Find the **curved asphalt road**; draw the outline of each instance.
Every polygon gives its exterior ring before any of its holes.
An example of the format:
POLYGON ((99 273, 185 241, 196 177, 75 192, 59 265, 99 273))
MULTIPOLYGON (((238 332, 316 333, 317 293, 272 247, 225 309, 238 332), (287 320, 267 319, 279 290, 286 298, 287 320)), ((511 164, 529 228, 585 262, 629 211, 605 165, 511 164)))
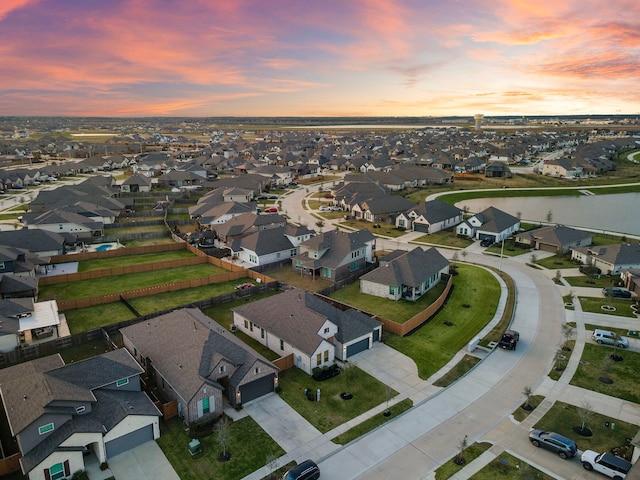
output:
MULTIPOLYGON (((522 424, 510 421, 510 415, 524 400, 523 390, 527 385, 535 392, 539 386, 547 393, 546 408, 538 408, 543 413, 563 392, 568 380, 548 387, 547 375, 553 364, 554 355, 562 341, 561 326, 565 321, 565 310, 560 291, 542 272, 512 260, 470 253, 466 261, 501 268, 515 280, 517 299, 513 328, 520 331, 521 337, 517 351, 498 350, 489 355, 465 377, 417 405, 405 414, 319 460, 323 479, 334 480, 361 479, 381 480, 394 478, 413 479, 435 479, 433 470, 448 460, 458 451, 460 442, 466 434, 470 443, 487 440, 495 444, 486 454, 491 458, 506 449, 557 478, 577 479, 596 478, 597 474, 583 470, 577 459, 563 461, 551 454, 532 447, 527 438, 528 429, 538 419, 533 414, 522 424)), ((289 216, 312 227, 317 219, 301 207, 304 196, 316 189, 303 187, 283 198, 282 208, 289 216)), ((378 239, 377 249, 409 248, 405 240, 378 239)), ((465 469, 453 478, 461 479, 472 473, 465 469)), ((332 221, 325 221, 324 231, 333 228, 332 221)), ((452 252, 442 251, 450 256, 452 252)))

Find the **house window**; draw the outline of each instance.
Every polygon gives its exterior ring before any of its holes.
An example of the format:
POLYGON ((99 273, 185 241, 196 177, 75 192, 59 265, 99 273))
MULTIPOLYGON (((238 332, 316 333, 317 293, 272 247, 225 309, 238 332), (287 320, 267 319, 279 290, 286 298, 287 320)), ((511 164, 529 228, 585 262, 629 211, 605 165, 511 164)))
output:
POLYGON ((276 254, 276 258, 279 259, 281 258, 281 252, 277 252, 276 254))
POLYGON ((320 366, 322 363, 322 354, 320 353, 319 352, 316 356, 316 360, 317 366, 320 366))
POLYGON ((254 370, 254 374, 256 375, 260 374, 260 367, 256 367, 254 370))
POLYGON ((253 331, 253 326, 254 326, 253 322, 250 322, 250 331, 253 331))
POLYGON ((54 424, 52 423, 48 423, 48 424, 41 426, 38 429, 40 435, 42 435, 54 430, 54 424))
POLYGON ((210 401, 209 397, 206 397, 202 399, 202 409, 203 415, 210 413, 210 401))
POLYGON ((116 386, 119 387, 126 385, 129 383, 129 379, 128 378, 124 378, 116 381, 116 386))
POLYGON ((296 253, 296 249, 292 249, 290 252, 290 256, 292 257, 296 255, 297 251, 296 253))
POLYGON ((77 406, 75 409, 76 413, 79 414, 83 413, 86 409, 86 407, 82 405, 81 406, 77 406))
POLYGON ((395 287, 393 286, 389 286, 389 294, 391 295, 395 295, 395 287))
POLYGON ((261 328, 261 338, 264 339, 265 337, 265 332, 264 328, 261 328))
POLYGON ((283 350, 284 350, 284 340, 282 339, 280 339, 280 349, 283 350))
POLYGON ((357 271, 359 267, 359 263, 357 261, 350 263, 349 270, 352 272, 357 271))
POLYGON ((4 262, 0 262, 0 270, 4 270, 5 268, 5 264, 4 262))
MULTIPOLYGON (((48 478, 51 480, 56 480, 61 479, 68 475, 71 472, 65 472, 65 466, 62 462, 54 465, 48 469, 48 478)), ((68 471, 68 463, 66 466, 68 471)))
POLYGON ((326 334, 329 333, 330 329, 329 327, 325 327, 324 329, 324 333, 326 334))
POLYGON ((325 350, 324 355, 324 361, 327 362, 329 361, 329 350, 325 350))
POLYGON ((244 322, 244 328, 247 329, 249 328, 249 323, 247 319, 245 319, 244 322))
POLYGON ((226 367, 225 365, 221 365, 219 368, 219 372, 222 373, 224 373, 226 371, 226 367))

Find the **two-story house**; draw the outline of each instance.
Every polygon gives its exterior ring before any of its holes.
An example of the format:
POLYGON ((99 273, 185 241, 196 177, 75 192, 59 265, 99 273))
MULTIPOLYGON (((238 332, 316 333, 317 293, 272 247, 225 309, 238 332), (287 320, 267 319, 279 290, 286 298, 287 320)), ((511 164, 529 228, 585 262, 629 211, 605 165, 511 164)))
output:
POLYGON ((16 440, 22 456, 20 463, 22 471, 31 480, 51 480, 65 478, 77 471, 85 469, 85 455, 95 455, 100 463, 143 443, 159 437, 159 411, 142 390, 139 377, 143 370, 125 349, 119 349, 85 360, 66 365, 59 353, 0 369, 0 392, 11 434, 16 440))
POLYGON ((316 276, 330 280, 337 281, 359 272, 363 272, 367 267, 375 262, 374 254, 375 250, 375 236, 367 228, 354 232, 347 232, 335 230, 322 233, 300 244, 298 255, 292 258, 292 267, 304 274, 316 276))

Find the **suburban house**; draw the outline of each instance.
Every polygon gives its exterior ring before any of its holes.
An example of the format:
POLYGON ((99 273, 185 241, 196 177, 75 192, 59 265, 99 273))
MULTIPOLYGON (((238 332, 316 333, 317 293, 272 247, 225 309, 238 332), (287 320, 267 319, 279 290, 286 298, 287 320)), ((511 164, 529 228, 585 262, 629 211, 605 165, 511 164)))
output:
POLYGON ((452 228, 462 222, 463 218, 463 214, 462 210, 441 200, 437 199, 425 202, 399 215, 396 219, 395 224, 397 228, 413 231, 428 233, 434 233, 448 228, 452 228))
POLYGON ((34 302, 34 298, 11 298, 0 300, 0 352, 10 351, 20 346, 29 345, 39 340, 57 338, 59 334, 60 319, 56 300, 34 302))
POLYGON ((121 329, 125 346, 145 369, 150 379, 168 400, 176 401, 179 414, 185 423, 191 423, 212 415, 221 415, 226 404, 238 406, 274 391, 278 383, 278 368, 269 361, 205 315, 198 308, 182 308, 121 329))
POLYGON ((375 263, 374 253, 376 237, 366 228, 355 232, 347 232, 335 230, 324 232, 303 242, 299 246, 299 253, 292 258, 292 267, 303 274, 317 276, 334 281, 338 281, 359 272, 364 272, 370 264, 375 263))
POLYGON ((141 444, 159 437, 159 411, 142 390, 139 377, 143 370, 125 349, 117 349, 89 359, 66 365, 59 354, 44 357, 4 368, 0 372, 0 393, 11 433, 16 440, 22 456, 20 463, 22 471, 31 480, 50 480, 70 477, 74 472, 85 469, 85 457, 93 454, 100 463, 141 444))
POLYGON ((481 212, 465 220, 456 227, 456 234, 479 240, 488 238, 493 242, 499 242, 519 231, 520 225, 520 220, 513 216, 494 207, 489 207, 481 212))
POLYGON ((138 192, 150 192, 152 185, 152 179, 148 176, 137 173, 134 174, 125 179, 120 187, 120 191, 123 193, 138 192))
POLYGON ((385 197, 372 198, 359 203, 352 206, 352 211, 356 218, 360 218, 370 222, 377 222, 394 223, 397 216, 402 213, 415 206, 415 203, 401 196, 393 195, 383 196, 385 197))
POLYGON ((404 299, 413 301, 418 299, 441 281, 443 275, 449 275, 449 261, 434 248, 424 250, 419 246, 410 251, 396 250, 380 259, 378 267, 360 278, 360 292, 392 300, 404 299))
POLYGON ((560 225, 556 225, 537 228, 523 232, 517 233, 515 237, 515 242, 537 250, 541 250, 561 254, 569 252, 571 248, 591 245, 593 236, 592 233, 560 225))
POLYGON ((635 294, 636 298, 640 298, 640 268, 630 268, 621 270, 621 280, 623 283, 625 288, 635 294))
POLYGON ((312 237, 316 233, 305 226, 298 226, 291 224, 287 224, 286 226, 263 230, 256 231, 235 240, 231 243, 230 247, 233 256, 237 256, 240 261, 256 266, 279 262, 293 257, 297 254, 299 243, 312 237))
POLYGON ((95 236, 103 235, 104 231, 104 222, 90 219, 78 213, 71 212, 61 209, 57 209, 39 214, 24 215, 23 217, 28 229, 39 229, 62 234, 71 243, 78 239, 86 239, 95 236))
POLYGON ((19 248, 27 251, 34 255, 43 258, 47 258, 56 255, 60 255, 65 253, 65 238, 61 235, 55 232, 37 229, 20 229, 12 230, 0 231, 0 245, 8 247, 19 248))
POLYGON ((622 244, 617 244, 597 246, 577 247, 571 249, 571 259, 579 262, 584 265, 589 265, 599 268, 603 274, 612 275, 619 275, 623 269, 635 269, 640 268, 640 243, 624 243, 622 244))
POLYGON ((289 289, 282 293, 246 304, 233 309, 233 324, 240 330, 282 356, 293 355, 294 365, 309 374, 316 368, 333 364, 334 359, 345 360, 359 352, 372 348, 373 342, 381 340, 382 324, 356 309, 341 310, 324 301, 312 293, 298 289, 289 289))

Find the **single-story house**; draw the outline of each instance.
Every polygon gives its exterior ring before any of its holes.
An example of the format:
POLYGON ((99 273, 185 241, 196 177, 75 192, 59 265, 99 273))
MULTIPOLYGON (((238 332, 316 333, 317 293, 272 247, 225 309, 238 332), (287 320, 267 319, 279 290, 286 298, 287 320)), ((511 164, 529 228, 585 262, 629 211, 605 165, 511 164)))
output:
POLYGON ((620 274, 623 269, 635 269, 640 268, 640 243, 624 243, 622 244, 617 244, 597 246, 577 247, 571 249, 571 259, 579 262, 584 265, 589 265, 599 268, 603 274, 614 275, 620 274))
POLYGON ((400 214, 396 219, 395 224, 397 228, 427 233, 434 233, 458 225, 463 219, 463 214, 462 210, 441 200, 436 199, 431 201, 428 201, 400 214))
POLYGON ((534 249, 552 252, 559 254, 567 253, 571 248, 591 245, 593 237, 592 233, 560 225, 556 225, 537 228, 523 232, 520 232, 515 235, 515 242, 522 245, 528 246, 534 249))
POLYGON ((183 308, 122 328, 124 345, 145 369, 147 374, 166 398, 177 402, 179 414, 185 423, 192 423, 208 416, 222 414, 225 402, 235 407, 275 391, 278 383, 278 368, 265 358, 196 308, 183 308))
POLYGON ((312 374, 313 369, 333 364, 335 359, 345 360, 359 352, 372 348, 373 343, 380 340, 382 332, 382 324, 356 309, 341 310, 326 302, 314 294, 300 289, 290 289, 282 293, 246 304, 233 309, 233 322, 238 329, 282 356, 293 355, 294 365, 308 374, 312 374))
POLYGON ((499 242, 517 232, 520 227, 520 220, 513 216, 494 207, 489 207, 481 212, 465 220, 456 227, 456 234, 479 240, 489 238, 493 242, 499 242))
POLYGON ((410 300, 417 300, 425 293, 439 283, 443 275, 449 274, 449 261, 434 248, 424 250, 419 246, 410 251, 397 250, 380 259, 378 267, 360 278, 360 292, 393 300, 405 299, 410 300))

